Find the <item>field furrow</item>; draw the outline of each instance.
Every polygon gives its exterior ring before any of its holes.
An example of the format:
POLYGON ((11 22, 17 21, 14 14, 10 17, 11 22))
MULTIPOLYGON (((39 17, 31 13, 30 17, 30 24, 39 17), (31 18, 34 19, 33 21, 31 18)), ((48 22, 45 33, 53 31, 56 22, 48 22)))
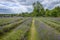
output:
POLYGON ((35 24, 37 25, 35 25, 40 36, 41 40, 60 40, 60 34, 58 33, 52 28, 43 22, 39 20, 36 20, 35 24))

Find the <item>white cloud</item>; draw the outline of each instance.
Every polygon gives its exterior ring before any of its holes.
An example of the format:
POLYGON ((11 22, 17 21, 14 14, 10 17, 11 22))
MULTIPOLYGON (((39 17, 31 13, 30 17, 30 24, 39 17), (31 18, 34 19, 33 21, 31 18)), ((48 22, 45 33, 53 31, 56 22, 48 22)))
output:
MULTIPOLYGON (((45 8, 49 8, 50 9, 54 8, 57 4, 60 4, 60 0, 45 0, 41 3, 43 4, 45 8)), ((60 6, 60 5, 59 5, 59 6, 60 6)))
MULTIPOLYGON (((0 1, 0 10, 2 5, 3 10, 4 9, 6 9, 6 8, 10 10, 10 8, 13 12, 14 13, 19 13, 24 12, 28 12, 28 9, 26 8, 32 8, 32 6, 28 6, 22 5, 17 1, 13 2, 9 2, 5 1, 7 2, 2 1, 1 3, 0 1)), ((7 10, 7 11, 8 11, 9 10, 7 10)))
MULTIPOLYGON (((3 9, 9 9, 6 11, 11 10, 10 12, 13 11, 11 12, 16 13, 27 12, 31 12, 33 10, 32 3, 37 1, 41 2, 42 5, 43 3, 44 8, 49 8, 50 9, 55 7, 56 6, 60 6, 60 0, 0 0, 0 10, 2 8, 3 9)), ((4 10, 4 11, 5 11, 6 10, 4 10)))

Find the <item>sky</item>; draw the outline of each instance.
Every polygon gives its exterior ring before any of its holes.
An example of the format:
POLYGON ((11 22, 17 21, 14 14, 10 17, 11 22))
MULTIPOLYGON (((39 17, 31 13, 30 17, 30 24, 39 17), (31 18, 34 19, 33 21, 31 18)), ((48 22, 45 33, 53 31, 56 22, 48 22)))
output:
POLYGON ((38 1, 42 4, 45 9, 48 9, 46 8, 51 9, 52 9, 57 6, 60 6, 60 0, 0 0, 0 14, 3 13, 1 14, 5 13, 9 14, 7 13, 17 13, 28 12, 32 12, 33 11, 33 7, 32 4, 37 1, 38 1))

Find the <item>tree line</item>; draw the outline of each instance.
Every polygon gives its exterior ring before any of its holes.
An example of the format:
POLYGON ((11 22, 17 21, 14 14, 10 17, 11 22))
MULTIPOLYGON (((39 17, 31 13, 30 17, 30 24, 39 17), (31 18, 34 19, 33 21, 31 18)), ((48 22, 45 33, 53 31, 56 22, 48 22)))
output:
POLYGON ((60 17, 60 7, 59 6, 55 7, 55 8, 51 10, 47 9, 46 9, 45 13, 46 11, 45 16, 56 17, 60 17))
POLYGON ((33 2, 33 7, 34 7, 33 11, 30 13, 27 12, 18 14, 0 14, 0 18, 2 16, 8 16, 6 17, 12 16, 10 17, 16 16, 29 17, 41 17, 39 16, 46 17, 60 17, 60 6, 58 6, 50 10, 48 9, 44 9, 43 5, 39 2, 38 1, 34 3, 33 2))
POLYGON ((60 7, 58 6, 50 10, 48 9, 44 9, 43 5, 39 2, 38 1, 34 3, 33 4, 34 9, 33 12, 29 13, 25 12, 27 13, 23 13, 19 15, 26 17, 24 16, 28 17, 26 16, 30 17, 28 16, 33 17, 41 17, 39 16, 46 17, 60 17, 60 7))

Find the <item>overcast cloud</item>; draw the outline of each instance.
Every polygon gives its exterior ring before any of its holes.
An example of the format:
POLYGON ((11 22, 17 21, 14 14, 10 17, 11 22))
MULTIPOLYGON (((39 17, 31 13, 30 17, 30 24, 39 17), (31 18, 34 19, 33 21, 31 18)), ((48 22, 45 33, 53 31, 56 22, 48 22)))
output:
POLYGON ((37 1, 38 1, 44 6, 45 10, 46 8, 51 9, 55 7, 56 6, 60 6, 60 0, 0 0, 0 13, 15 13, 28 12, 32 12, 33 10, 32 2, 33 3, 37 1))

